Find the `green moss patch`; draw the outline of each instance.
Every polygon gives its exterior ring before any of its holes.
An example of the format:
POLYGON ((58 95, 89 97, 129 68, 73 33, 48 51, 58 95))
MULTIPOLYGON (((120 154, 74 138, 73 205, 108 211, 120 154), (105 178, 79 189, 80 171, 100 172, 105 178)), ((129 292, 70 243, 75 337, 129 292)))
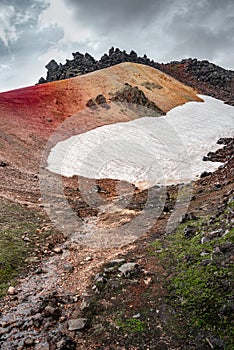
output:
POLYGON ((144 332, 145 330, 145 323, 142 321, 138 319, 134 318, 129 318, 123 321, 121 320, 117 320, 116 325, 119 329, 125 333, 133 333, 144 332))
POLYGON ((34 263, 39 261, 39 257, 43 250, 43 245, 48 244, 50 239, 54 237, 55 239, 55 232, 47 226, 46 229, 42 229, 45 224, 44 218, 36 211, 28 208, 28 207, 5 200, 1 199, 0 214, 1 221, 0 222, 0 297, 4 296, 9 285, 15 283, 15 278, 34 263))
POLYGON ((164 265, 170 277, 168 278, 167 285, 169 292, 168 302, 178 310, 178 314, 188 320, 190 328, 194 330, 194 335, 199 329, 219 339, 224 345, 226 350, 234 348, 233 335, 233 311, 234 307, 233 292, 233 256, 234 230, 230 228, 230 214, 232 210, 233 202, 230 202, 218 216, 212 220, 208 217, 204 217, 199 219, 187 222, 179 225, 175 232, 168 236, 154 242, 150 245, 149 252, 150 255, 157 255, 164 265), (194 235, 189 238, 185 236, 185 228, 188 226, 194 228, 194 235), (219 229, 220 233, 208 239, 203 240, 211 235, 219 229))

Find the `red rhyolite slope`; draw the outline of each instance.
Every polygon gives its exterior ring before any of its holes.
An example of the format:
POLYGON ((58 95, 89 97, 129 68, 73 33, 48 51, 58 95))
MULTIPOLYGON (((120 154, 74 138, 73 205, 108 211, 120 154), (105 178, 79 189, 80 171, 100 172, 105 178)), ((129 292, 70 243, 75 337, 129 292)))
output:
POLYGON ((133 63, 122 63, 122 64, 71 79, 63 80, 12 91, 0 94, 0 122, 1 126, 0 137, 1 142, 0 161, 9 165, 0 168, 2 180, 0 192, 6 193, 6 187, 13 195, 18 186, 24 193, 28 192, 25 186, 31 188, 30 181, 38 171, 43 150, 49 137, 64 120, 85 109, 83 113, 78 114, 76 124, 72 125, 74 130, 64 130, 64 139, 70 132, 82 133, 102 125, 132 120, 141 116, 129 109, 122 110, 113 101, 109 110, 99 107, 96 111, 86 107, 87 101, 91 99, 95 99, 97 95, 103 94, 108 104, 115 94, 126 87, 126 83, 141 90, 146 98, 164 112, 169 110, 190 100, 200 101, 193 89, 184 85, 173 78, 153 68, 133 63), (14 182, 17 177, 19 184, 14 182))

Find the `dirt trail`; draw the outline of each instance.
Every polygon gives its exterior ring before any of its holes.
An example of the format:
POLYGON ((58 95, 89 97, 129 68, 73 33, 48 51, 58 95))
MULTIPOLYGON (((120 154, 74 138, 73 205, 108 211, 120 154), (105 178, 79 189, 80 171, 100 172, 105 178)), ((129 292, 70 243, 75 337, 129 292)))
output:
MULTIPOLYGON (((46 304, 53 303, 53 296, 61 296, 59 298, 63 300, 62 303, 67 310, 63 314, 63 318, 69 317, 69 308, 72 310, 85 292, 90 283, 93 276, 106 262, 117 257, 119 255, 125 254, 130 250, 134 249, 134 244, 124 247, 120 247, 109 249, 101 249, 82 246, 72 241, 72 238, 67 238, 65 243, 61 246, 57 246, 57 253, 52 253, 52 257, 45 257, 40 264, 36 271, 33 270, 28 276, 19 280, 15 289, 15 295, 6 297, 1 304, 1 309, 0 334, 1 338, 0 342, 2 350, 17 349, 23 347, 26 339, 32 336, 34 340, 35 349, 48 349, 48 343, 43 341, 47 335, 47 328, 37 328, 37 318, 43 310, 38 309, 38 305, 47 300, 46 304)), ((89 228, 89 225, 86 223, 86 232, 89 228)), ((93 226, 91 223, 90 227, 93 231, 93 226)), ((61 329, 66 328, 61 324, 61 329)))

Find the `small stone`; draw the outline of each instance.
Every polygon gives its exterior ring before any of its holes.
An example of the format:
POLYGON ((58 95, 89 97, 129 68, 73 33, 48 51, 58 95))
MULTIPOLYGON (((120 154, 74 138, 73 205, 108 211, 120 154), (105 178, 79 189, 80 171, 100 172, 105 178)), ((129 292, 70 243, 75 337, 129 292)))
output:
POLYGON ((34 272, 39 275, 43 273, 45 273, 45 271, 41 268, 39 268, 34 272))
POLYGON ((149 276, 148 278, 144 280, 144 282, 147 286, 148 285, 152 282, 152 280, 149 276))
POLYGON ((44 310, 44 313, 46 317, 54 317, 52 318, 58 319, 60 315, 60 311, 59 309, 54 307, 50 305, 47 305, 44 310))
POLYGON ((62 316, 62 318, 61 316, 59 320, 62 324, 62 322, 66 321, 66 317, 65 316, 62 316))
POLYGON ((215 183, 214 188, 218 190, 222 188, 222 185, 219 183, 215 183))
POLYGON ((219 247, 218 246, 213 249, 213 254, 217 255, 221 254, 221 251, 219 247))
POLYGON ((29 242, 27 243, 32 242, 28 237, 27 237, 26 236, 23 240, 25 241, 23 242, 29 242))
POLYGON ((8 292, 8 295, 13 295, 17 294, 17 292, 15 288, 11 286, 8 288, 7 294, 8 292))
POLYGON ((211 260, 209 259, 205 259, 201 261, 201 265, 203 266, 206 266, 211 263, 211 260))
POLYGON ((232 243, 230 242, 226 242, 222 244, 219 246, 219 247, 221 251, 222 252, 226 253, 228 251, 232 248, 232 243))
POLYGON ((77 244, 72 244, 74 243, 70 244, 67 248, 71 251, 76 251, 78 249, 77 244))
POLYGON ((96 110, 98 106, 97 105, 93 99, 89 99, 86 104, 87 107, 92 109, 95 110, 96 110))
POLYGON ((69 272, 73 272, 74 270, 74 266, 68 263, 64 264, 64 269, 69 272))
POLYGON ((63 249, 60 247, 55 247, 53 250, 54 253, 58 254, 62 254, 63 253, 63 249))
POLYGON ((93 260, 93 258, 91 257, 86 257, 85 260, 86 261, 88 262, 93 260))
POLYGON ((87 300, 83 299, 80 306, 80 310, 83 310, 89 307, 90 306, 90 302, 87 300))
POLYGON ((208 237, 212 239, 220 236, 221 232, 222 234, 222 229, 217 230, 213 231, 208 234, 208 237))
POLYGON ((202 244, 206 243, 210 241, 210 238, 206 236, 205 236, 201 238, 201 244, 202 244))
POLYGON ((136 263, 126 263, 122 265, 121 265, 118 270, 126 277, 127 276, 134 272, 138 266, 138 264, 136 263))
POLYGON ((201 173, 200 178, 203 178, 208 176, 211 175, 211 172, 210 172, 205 171, 201 173))
POLYGON ((204 256, 209 255, 209 252, 205 251, 202 251, 200 254, 200 256, 204 256))
POLYGON ((36 328, 39 328, 42 323, 44 318, 43 318, 42 314, 39 313, 37 314, 33 317, 33 323, 36 328))
POLYGON ((73 331, 80 330, 84 329, 88 321, 88 319, 84 318, 79 318, 77 319, 73 319, 68 321, 68 327, 69 331, 73 331))
POLYGON ((96 103, 100 105, 105 105, 107 102, 105 96, 104 96, 101 94, 97 95, 97 96, 95 100, 96 103))
POLYGON ((120 259, 122 258, 118 259, 116 259, 109 261, 107 265, 110 267, 117 265, 124 264, 126 260, 124 258, 120 259))
POLYGON ((1 161, 0 163, 0 167, 6 167, 8 164, 5 162, 1 161))
POLYGON ((226 231, 222 234, 222 237, 225 237, 228 233, 229 235, 230 230, 226 229, 228 230, 224 230, 226 231))
POLYGON ((35 343, 34 339, 33 339, 29 337, 25 339, 24 342, 24 346, 29 347, 33 346, 35 343))
POLYGON ((107 282, 107 280, 102 274, 98 273, 97 275, 96 273, 95 280, 98 284, 99 283, 103 283, 103 284, 107 282))
POLYGON ((72 299, 74 303, 75 301, 75 303, 78 302, 79 298, 79 295, 74 295, 72 299))
POLYGON ((188 225, 184 230, 184 234, 185 238, 189 238, 193 237, 196 233, 196 227, 188 225))

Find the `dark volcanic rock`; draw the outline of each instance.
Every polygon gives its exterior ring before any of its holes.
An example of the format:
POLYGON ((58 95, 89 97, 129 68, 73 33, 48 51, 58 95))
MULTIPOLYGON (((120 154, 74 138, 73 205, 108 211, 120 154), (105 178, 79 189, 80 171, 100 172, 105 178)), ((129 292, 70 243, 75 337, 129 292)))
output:
POLYGON ((189 238, 193 237, 196 233, 197 229, 196 231, 196 227, 188 225, 184 230, 184 234, 185 238, 189 238))
POLYGON ((132 51, 128 54, 125 50, 122 51, 118 48, 112 47, 106 55, 106 53, 101 57, 99 61, 95 60, 91 55, 87 53, 83 54, 78 52, 72 54, 74 59, 70 60, 66 60, 66 64, 58 64, 55 60, 51 60, 46 67, 48 69, 46 80, 42 76, 39 80, 38 84, 70 78, 105 68, 124 62, 132 62, 147 65, 169 74, 178 80, 197 89, 201 93, 220 99, 231 105, 234 105, 234 71, 227 70, 205 60, 200 61, 196 59, 191 58, 180 61, 175 61, 165 64, 160 64, 148 58, 147 55, 143 55, 143 57, 139 57, 136 52, 132 51))
POLYGON ((124 62, 133 62, 148 65, 159 69, 161 65, 151 60, 145 55, 142 57, 138 57, 137 52, 131 51, 129 55, 125 50, 121 51, 118 47, 115 50, 113 46, 109 51, 109 54, 105 54, 97 61, 88 53, 83 54, 78 52, 72 54, 74 59, 70 60, 67 60, 65 64, 58 64, 55 60, 51 60, 46 67, 48 71, 46 79, 40 78, 38 84, 59 80, 65 79, 88 73, 115 65, 124 62))
POLYGON ((111 108, 110 107, 107 103, 105 96, 104 96, 101 94, 100 94, 96 97, 95 102, 103 108, 107 109, 111 108))
POLYGON ((8 164, 6 162, 2 161, 0 161, 0 167, 6 167, 8 164))
POLYGON ((200 178, 203 178, 208 176, 211 175, 211 172, 204 171, 203 173, 202 171, 202 175, 201 173, 200 178))
POLYGON ((95 110, 97 109, 97 105, 93 99, 89 99, 86 104, 87 107, 95 110))
POLYGON ((185 59, 179 62, 175 61, 165 64, 161 64, 161 69, 187 85, 189 85, 197 89, 202 93, 223 100, 230 105, 234 105, 234 71, 227 70, 212 63, 206 60, 198 61, 200 60, 188 58, 190 59, 185 59))
POLYGON ((154 102, 149 100, 145 95, 144 92, 137 87, 133 87, 127 83, 126 83, 124 88, 116 92, 116 94, 110 99, 114 102, 125 102, 129 104, 134 104, 146 107, 156 112, 156 115, 163 115, 165 114, 154 102))
POLYGON ((102 104, 106 104, 107 102, 105 97, 101 94, 99 94, 96 98, 95 100, 97 104, 101 105, 102 104))
POLYGON ((225 162, 228 160, 233 159, 234 147, 234 138, 228 137, 230 138, 220 138, 217 142, 217 144, 220 144, 225 146, 219 149, 215 152, 209 152, 207 155, 203 157, 203 161, 220 162, 225 162))

